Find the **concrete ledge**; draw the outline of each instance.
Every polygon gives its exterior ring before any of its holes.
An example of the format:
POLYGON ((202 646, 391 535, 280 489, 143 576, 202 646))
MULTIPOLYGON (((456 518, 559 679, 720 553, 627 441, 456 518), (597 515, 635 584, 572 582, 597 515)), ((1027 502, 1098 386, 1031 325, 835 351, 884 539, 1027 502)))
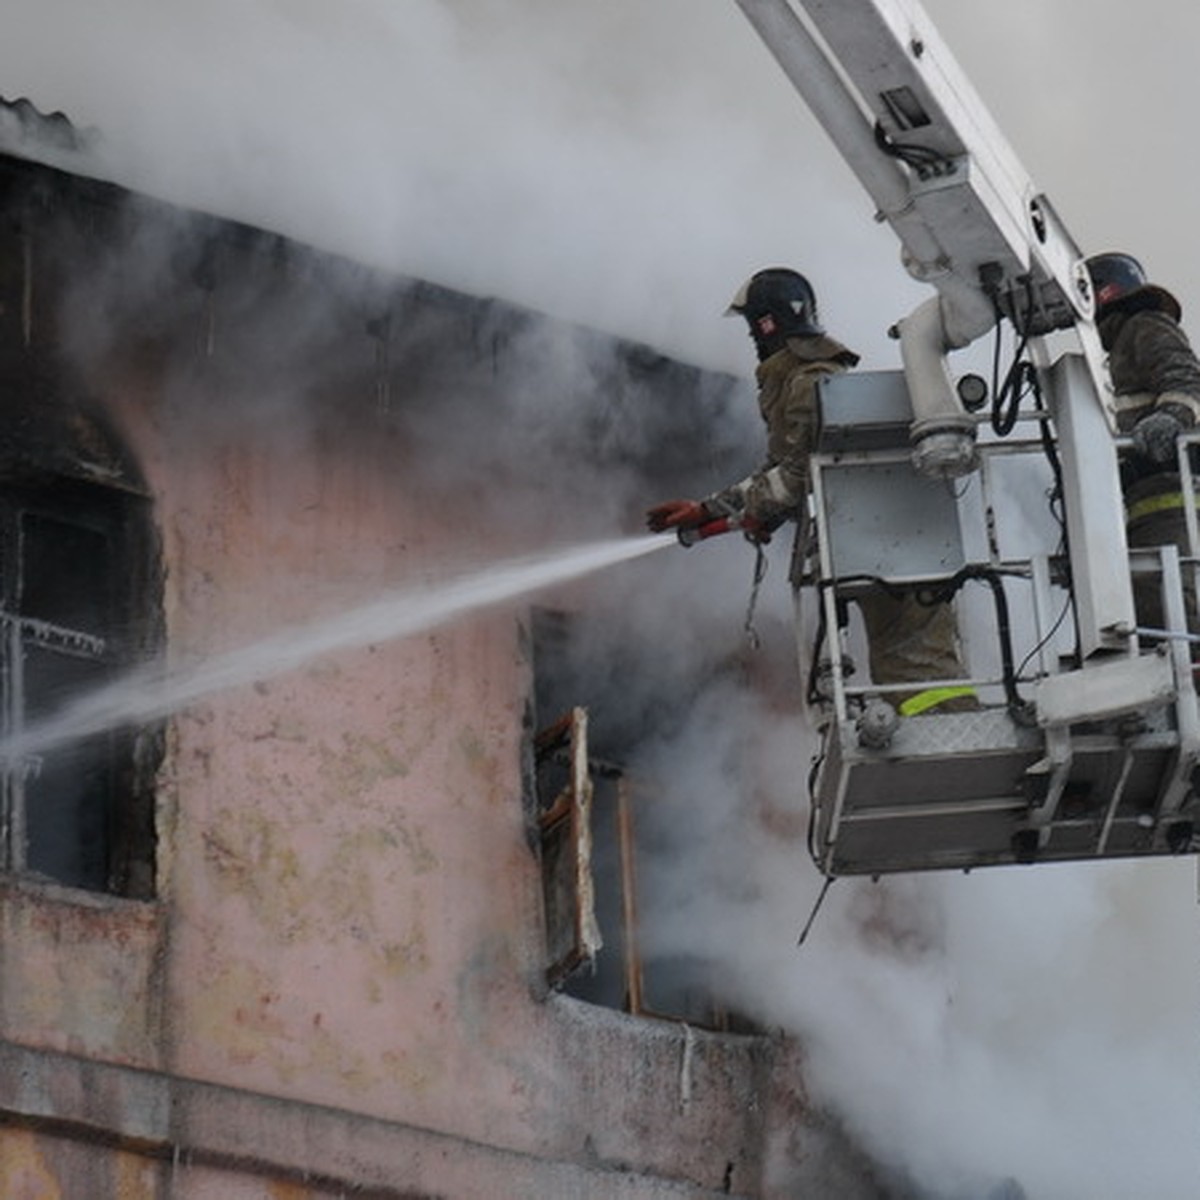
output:
POLYGON ((452 1197, 456 1200, 493 1200, 498 1196, 552 1196, 559 1200, 662 1200, 684 1196, 698 1200, 726 1195, 683 1181, 630 1173, 616 1164, 547 1161, 431 1131, 344 1111, 27 1047, 0 1040, 0 1123, 28 1125, 65 1138, 105 1144, 186 1165, 193 1163, 361 1195, 410 1200, 452 1197))

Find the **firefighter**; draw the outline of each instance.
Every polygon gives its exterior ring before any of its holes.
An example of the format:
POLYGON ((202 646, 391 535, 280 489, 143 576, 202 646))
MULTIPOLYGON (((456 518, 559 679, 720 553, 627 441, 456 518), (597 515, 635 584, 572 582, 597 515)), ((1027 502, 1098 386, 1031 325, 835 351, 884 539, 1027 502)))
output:
MULTIPOLYGON (((765 464, 744 479, 701 500, 673 500, 655 506, 645 514, 651 531, 677 530, 685 544, 696 530, 739 527, 751 541, 764 541, 787 519, 806 524, 810 473, 809 458, 816 445, 819 420, 817 386, 821 378, 850 369, 859 361, 858 355, 828 335, 819 322, 815 293, 805 276, 784 267, 757 271, 738 291, 726 314, 745 318, 759 359, 756 375, 760 411, 768 430, 765 464)), ((924 604, 912 591, 901 593, 874 588, 857 598, 867 631, 872 681, 879 685, 960 678, 963 674, 954 615, 950 603, 924 604)), ((972 692, 962 687, 937 687, 890 695, 903 715, 976 706, 972 692)), ((885 745, 897 720, 891 706, 871 703, 860 727, 864 741, 885 745)))
MULTIPOLYGON (((1094 288, 1096 322, 1103 348, 1107 350, 1118 428, 1131 436, 1132 450, 1121 458, 1128 544, 1139 549, 1173 543, 1183 556, 1190 555, 1177 458, 1178 435, 1194 427, 1200 414, 1200 364, 1180 323, 1181 305, 1170 292, 1149 282, 1139 261, 1125 253, 1105 253, 1088 258, 1086 265, 1094 288)), ((1134 593, 1139 624, 1160 629, 1164 624, 1160 585, 1156 577, 1134 575, 1134 593)), ((1197 631, 1194 574, 1190 569, 1184 572, 1189 629, 1197 631)))

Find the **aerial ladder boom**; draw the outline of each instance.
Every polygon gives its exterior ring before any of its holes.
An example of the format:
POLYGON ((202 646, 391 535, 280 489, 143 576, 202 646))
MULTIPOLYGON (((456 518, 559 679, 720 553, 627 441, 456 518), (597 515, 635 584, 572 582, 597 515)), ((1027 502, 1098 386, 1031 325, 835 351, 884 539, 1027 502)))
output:
MULTIPOLYGON (((1001 312, 1022 332, 1035 336, 1074 325, 1092 314, 1091 290, 1081 255, 1047 198, 1040 194, 925 13, 914 0, 800 0, 801 12, 787 0, 736 0, 874 202, 879 219, 887 221, 902 242, 904 265, 913 277, 937 289, 937 303, 899 326, 906 369, 921 378, 923 386, 914 390, 915 426, 913 431, 918 470, 949 475, 964 473, 975 465, 970 450, 972 423, 963 418, 949 378, 936 361, 945 351, 964 347, 994 326, 1001 312)), ((1090 347, 1089 357, 1096 366, 1099 348, 1090 347)))
MULTIPOLYGON (((829 875, 1061 858, 1108 857, 1193 850, 1200 734, 1180 579, 1194 568, 1167 546, 1156 564, 1177 638, 1155 652, 1139 645, 1107 369, 1093 320, 1094 300, 1082 254, 1047 198, 1038 191, 917 0, 735 0, 901 242, 903 267, 935 294, 896 323, 904 372, 861 389, 852 375, 829 382, 820 449, 814 460, 814 503, 820 540, 817 580, 831 631, 847 579, 873 577, 908 586, 943 587, 947 577, 985 579, 993 587, 1004 650, 1004 699, 977 712, 903 720, 892 745, 866 747, 856 732, 853 705, 866 691, 850 685, 840 651, 833 652, 826 699, 832 706, 814 784, 814 858, 829 875), (1011 323, 1045 403, 1027 448, 1049 462, 1063 513, 1063 544, 1031 554, 1022 566, 1006 560, 993 534, 1005 502, 987 492, 997 439, 979 439, 980 419, 960 401, 948 357, 1006 321, 1011 323), (1033 675, 1022 697, 1011 657, 1003 580, 1024 578, 1032 592, 1033 675), (955 541, 963 508, 946 499, 945 481, 974 475, 981 464, 985 553, 977 562, 955 541), (1076 637, 1071 654, 1050 652, 1059 624, 1050 614, 1066 592, 1076 637), (1075 349, 1052 362, 1050 334, 1071 330, 1075 349), (883 447, 881 432, 903 411, 904 434, 883 447)), ((1186 453, 1180 454, 1187 496, 1193 495, 1186 453)))
POLYGON ((947 346, 960 348, 990 329, 996 318, 996 301, 1021 328, 1035 334, 1066 327, 1092 314, 1090 289, 1079 251, 1045 197, 1041 196, 920 5, 911 0, 799 0, 804 16, 787 0, 736 0, 830 137, 903 245, 905 266, 915 278, 933 284, 941 297, 947 346))

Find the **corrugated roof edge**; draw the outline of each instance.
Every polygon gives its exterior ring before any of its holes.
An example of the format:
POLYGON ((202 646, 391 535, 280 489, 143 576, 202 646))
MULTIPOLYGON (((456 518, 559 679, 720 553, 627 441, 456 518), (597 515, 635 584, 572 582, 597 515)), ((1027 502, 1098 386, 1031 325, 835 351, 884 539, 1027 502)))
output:
POLYGON ((46 114, 24 96, 11 100, 0 96, 0 151, 18 156, 39 158, 48 153, 81 153, 91 149, 98 137, 98 131, 92 129, 80 130, 61 110, 46 114))

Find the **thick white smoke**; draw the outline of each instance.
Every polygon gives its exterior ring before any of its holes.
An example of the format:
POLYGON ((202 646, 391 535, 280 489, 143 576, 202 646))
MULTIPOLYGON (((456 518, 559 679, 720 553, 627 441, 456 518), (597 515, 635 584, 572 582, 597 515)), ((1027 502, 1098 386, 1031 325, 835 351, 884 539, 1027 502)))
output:
MULTIPOLYGON (((273 0, 154 3, 150 0, 10 0, 0 59, 0 88, 101 130, 100 170, 155 195, 269 226, 318 245, 637 336, 697 361, 731 367, 742 361, 740 333, 710 323, 740 279, 757 266, 780 261, 802 265, 819 282, 828 321, 875 364, 895 358, 883 331, 923 293, 903 277, 889 232, 871 223, 871 207, 731 0, 619 0, 605 5, 537 0, 347 0, 335 9, 273 0)), ((1192 311, 1200 306, 1200 252, 1191 236, 1190 110, 1179 95, 1200 30, 1200 12, 1182 0, 1154 0, 1137 23, 1115 2, 1025 0, 1005 6, 933 0, 928 7, 1031 171, 1087 249, 1131 246, 1192 311)))
POLYGON ((733 4, 627 0, 607 5, 496 0, 348 0, 333 11, 279 2, 190 4, 124 0, 86 7, 70 0, 15 0, 0 58, 3 95, 26 94, 43 109, 61 108, 101 131, 97 170, 152 194, 268 226, 322 247, 646 340, 695 361, 738 368, 745 362, 743 331, 713 320, 751 269, 777 262, 800 262, 821 285, 827 319, 863 352, 891 358, 883 330, 919 296, 898 270, 890 234, 872 224, 869 200, 848 185, 850 177, 733 4))
MULTIPOLYGON (((275 229, 321 247, 633 337, 707 366, 749 370, 744 331, 718 315, 744 275, 772 262, 799 265, 817 282, 827 325, 878 368, 897 362, 883 330, 925 294, 903 276, 891 234, 871 222, 871 207, 730 0, 344 0, 336 5, 280 0, 9 0, 0 52, 0 90, 99 129, 96 171, 153 195, 275 229)), ((1011 1175, 1031 1196, 1059 1200, 1190 1199, 1200 1178, 1197 1025, 1200 1019, 1194 868, 1191 863, 1001 871, 836 885, 806 947, 794 942, 819 885, 796 831, 808 745, 797 719, 757 709, 748 694, 724 679, 701 697, 687 731, 659 750, 691 812, 691 838, 664 877, 659 942, 715 959, 741 1006, 806 1038, 814 1093, 836 1107, 869 1149, 916 1177, 932 1197, 973 1195, 1011 1175)), ((1200 39, 1200 9, 1184 0, 1146 0, 1132 23, 1128 7, 1105 0, 929 0, 928 6, 1029 168, 1086 249, 1129 248, 1200 314, 1200 245, 1194 235, 1191 58, 1200 39)), ((661 595, 639 591, 625 613, 652 641, 659 621, 679 631, 671 595, 688 589, 684 559, 661 595)), ((786 613, 783 561, 768 580, 768 604, 786 613)), ((712 607, 736 631, 740 603, 726 594, 712 607)), ((721 585, 736 575, 699 567, 689 581, 721 585)))
POLYGON ((814 1099, 832 1106, 869 1151, 913 1181, 928 1200, 967 1200, 1015 1178, 1030 1198, 1119 1200, 1139 1194, 1181 1200, 1194 1196, 1200 1169, 1196 1132, 1198 1079, 1195 1027, 1200 1004, 1194 861, 1026 868, 835 882, 803 947, 795 944, 821 888, 796 819, 811 742, 794 723, 718 688, 702 698, 698 710, 710 719, 649 758, 668 783, 661 802, 687 857, 687 868, 662 863, 648 907, 655 918, 649 951, 712 959, 734 1008, 804 1036, 814 1099))

